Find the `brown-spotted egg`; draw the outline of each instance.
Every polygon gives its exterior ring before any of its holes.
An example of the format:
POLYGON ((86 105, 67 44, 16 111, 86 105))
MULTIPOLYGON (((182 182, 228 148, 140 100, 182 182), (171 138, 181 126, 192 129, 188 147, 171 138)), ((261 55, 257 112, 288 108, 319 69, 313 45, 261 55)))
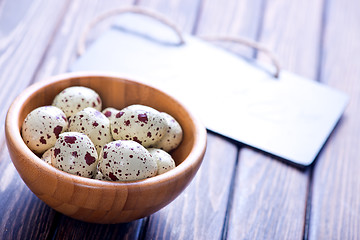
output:
POLYGON ((168 152, 178 147, 182 140, 183 136, 183 132, 181 127, 179 123, 170 115, 164 112, 159 113, 165 118, 167 126, 166 130, 163 137, 152 146, 155 148, 159 148, 164 150, 168 152))
POLYGON ((53 147, 49 149, 44 152, 41 158, 42 160, 51 165, 52 163, 52 159, 54 147, 53 147))
POLYGON ((94 179, 101 180, 107 180, 104 176, 100 171, 97 171, 96 175, 95 175, 94 179))
POLYGON ((23 123, 21 131, 23 139, 25 143, 30 149, 36 153, 42 153, 54 146, 55 143, 60 134, 66 130, 68 126, 68 122, 66 117, 62 110, 56 107, 52 106, 44 106, 35 109, 28 114, 23 123))
POLYGON ((57 168, 68 173, 89 178, 93 177, 96 173, 97 167, 98 155, 96 149, 94 145, 88 136, 84 134, 76 132, 65 132, 60 135, 55 144, 53 152, 52 165, 57 168))
POLYGON ((105 144, 113 140, 110 130, 110 122, 108 118, 102 113, 93 108, 89 107, 80 111, 74 115, 69 118, 69 126, 68 130, 72 132, 78 132, 86 134, 91 140, 94 144, 97 150, 98 155, 105 144))
POLYGON ((161 139, 165 132, 166 125, 166 121, 162 115, 160 115, 158 111, 150 107, 145 106, 141 105, 131 105, 121 110, 116 114, 115 118, 111 120, 111 129, 112 135, 115 140, 131 140, 135 141, 139 143, 145 147, 148 147, 154 144, 161 139))
POLYGON ((94 108, 100 112, 102 107, 102 102, 100 96, 93 90, 89 88, 85 87, 77 86, 73 86, 75 87, 70 87, 65 89, 58 94, 54 99, 52 105, 57 107, 63 110, 67 117, 69 117, 86 108, 86 107, 90 107, 94 108))
POLYGON ((157 175, 162 174, 174 168, 175 168, 175 162, 170 154, 165 151, 161 149, 153 148, 149 148, 148 150, 154 159, 156 160, 158 168, 157 175))
POLYGON ((154 158, 150 154, 148 150, 138 143, 130 140, 119 140, 108 143, 104 146, 100 156, 98 165, 98 169, 107 180, 118 181, 130 181, 143 179, 155 176, 157 173, 157 164, 154 158))

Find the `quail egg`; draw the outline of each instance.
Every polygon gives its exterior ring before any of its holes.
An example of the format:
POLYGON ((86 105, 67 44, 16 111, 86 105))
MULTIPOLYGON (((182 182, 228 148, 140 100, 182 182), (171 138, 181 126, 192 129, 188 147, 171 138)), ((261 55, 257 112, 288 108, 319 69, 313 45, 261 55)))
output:
POLYGON ((99 111, 101 111, 102 106, 102 102, 100 96, 93 90, 89 88, 80 86, 70 87, 65 89, 58 94, 54 99, 52 105, 57 107, 63 110, 67 118, 75 114, 83 109, 87 107, 92 107, 99 111))
POLYGON ((56 107, 52 106, 44 106, 35 109, 28 114, 23 123, 21 131, 23 139, 26 145, 33 151, 37 153, 41 154, 50 148, 53 147, 56 141, 60 134, 66 130, 68 126, 68 122, 66 117, 62 110, 56 107))
POLYGON ((41 158, 42 160, 51 165, 52 163, 51 164, 53 153, 54 147, 53 147, 49 149, 44 152, 41 158))
POLYGON ((68 173, 80 176, 91 178, 95 175, 97 167, 98 155, 96 149, 94 145, 88 136, 84 134, 76 132, 65 132, 60 135, 55 144, 53 152, 52 165, 57 168, 68 173))
POLYGON ((117 113, 115 118, 111 120, 111 127, 112 135, 115 140, 131 140, 135 141, 139 143, 145 147, 148 147, 154 144, 161 139, 165 132, 166 125, 166 121, 163 116, 160 115, 158 111, 150 107, 145 106, 141 105, 131 105, 121 110, 117 113))
POLYGON ((152 146, 155 148, 159 148, 164 150, 168 152, 178 147, 182 140, 183 136, 183 132, 181 127, 179 123, 170 115, 162 111, 161 115, 165 118, 167 126, 166 130, 163 137, 152 146))
POLYGON ((104 114, 93 108, 89 107, 80 111, 74 115, 69 118, 69 126, 68 130, 72 132, 78 132, 86 134, 91 140, 94 144, 97 150, 98 155, 99 154, 103 146, 107 143, 113 140, 110 130, 110 122, 108 118, 106 118, 104 114))
POLYGON ((148 150, 154 159, 156 160, 158 168, 157 175, 163 174, 164 173, 174 168, 175 168, 175 162, 170 154, 165 151, 161 149, 153 148, 149 148, 148 150))
POLYGON ((104 146, 99 158, 98 169, 107 180, 118 181, 131 181, 143 179, 155 176, 157 173, 157 164, 155 160, 151 155, 148 150, 138 143, 134 141, 128 140, 119 140, 108 143, 104 146))
POLYGON ((110 121, 116 117, 116 114, 120 113, 118 112, 120 111, 116 109, 111 107, 107 107, 109 108, 105 108, 102 112, 110 121))

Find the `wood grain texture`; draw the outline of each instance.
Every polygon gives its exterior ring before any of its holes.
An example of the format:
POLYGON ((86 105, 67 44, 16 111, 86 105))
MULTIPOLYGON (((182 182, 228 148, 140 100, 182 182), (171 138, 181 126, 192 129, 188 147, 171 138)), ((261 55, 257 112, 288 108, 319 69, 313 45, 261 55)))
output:
MULTIPOLYGON (((0 99, 2 106, 0 113, 0 131, 3 132, 4 121, 7 109, 15 97, 28 85, 37 69, 43 55, 50 43, 56 28, 67 6, 67 1, 62 1, 57 3, 53 3, 41 0, 16 2, 5 0, 0 6, 0 37, 0 79, 4 79, 0 91, 0 99)), ((0 135, 0 143, 5 139, 0 135)))
MULTIPOLYGON (((4 125, 5 115, 11 102, 28 84, 31 80, 51 40, 58 23, 67 7, 67 1, 52 2, 39 0, 29 1, 9 1, 5 0, 0 2, 0 77, 1 81, 0 98, 1 102, 0 119, 0 131, 4 133, 4 125)), ((49 233, 54 215, 54 212, 44 204, 26 187, 16 171, 10 159, 4 140, 4 134, 0 134, 0 215, 0 239, 17 239, 46 238, 49 233)))
MULTIPOLYGON (((278 161, 259 152, 255 152, 251 149, 241 149, 232 210, 230 214, 229 226, 241 226, 241 228, 230 227, 228 231, 228 239, 300 239, 303 235, 305 220, 306 204, 309 181, 309 171, 303 172, 278 161)), ((267 45, 280 56, 280 62, 284 62, 284 67, 300 74, 316 77, 316 62, 318 57, 319 31, 321 27, 321 17, 322 5, 313 1, 286 1, 267 1, 262 24, 259 41, 267 45), (302 49, 312 49, 306 52, 302 49), (303 24, 305 20, 310 24, 303 24), (306 15, 306 19, 302 17, 306 15)))
MULTIPOLYGON (((289 1, 278 0, 276 1, 268 1, 264 12, 262 28, 259 34, 259 41, 267 45, 278 57, 282 68, 308 78, 316 80, 318 70, 318 66, 322 24, 323 0, 289 1)), ((268 57, 263 54, 259 53, 258 59, 262 61, 268 61, 268 57)))
MULTIPOLYGON (((93 1, 79 0, 70 1, 69 9, 65 15, 63 20, 59 26, 53 41, 47 52, 41 65, 33 81, 39 81, 50 76, 61 73, 67 72, 71 65, 77 58, 77 43, 87 24, 100 14, 115 8, 133 5, 133 0, 124 0, 120 1, 114 0, 97 0, 93 1)), ((110 23, 104 22, 92 31, 87 42, 89 44, 107 28, 110 23)))
POLYGON ((20 178, 15 168, 11 162, 6 146, 5 147, 0 156, 1 159, 0 164, 1 173, 0 178, 0 212, 1 216, 0 221, 0 239, 44 239, 48 237, 55 214, 55 212, 48 207, 35 196, 26 186, 20 178))
POLYGON ((314 170, 312 200, 310 228, 309 239, 360 239, 360 183, 359 172, 360 164, 359 160, 360 152, 359 144, 360 128, 360 43, 359 13, 360 1, 328 1, 326 8, 324 35, 323 50, 321 69, 321 81, 350 95, 350 101, 344 115, 319 158, 314 170))
POLYGON ((140 0, 136 2, 140 6, 145 7, 158 12, 170 20, 180 28, 182 32, 189 33, 193 33, 196 25, 198 15, 201 2, 200 0, 172 0, 168 1, 158 0, 140 0))
POLYGON ((308 172, 303 172, 283 163, 276 159, 265 157, 260 153, 250 149, 245 148, 240 151, 239 167, 235 185, 233 205, 230 213, 230 217, 228 233, 228 239, 299 239, 302 237, 305 218, 306 194, 308 184, 307 180, 308 172))
MULTIPOLYGON (((239 1, 233 0, 229 1, 209 0, 204 0, 199 14, 198 21, 195 34, 200 37, 203 36, 229 36, 240 37, 255 40, 257 39, 258 32, 261 27, 263 14, 264 0, 245 0, 239 1)), ((255 52, 254 49, 238 44, 233 44, 217 42, 216 44, 242 56, 243 57, 252 58, 255 52)))

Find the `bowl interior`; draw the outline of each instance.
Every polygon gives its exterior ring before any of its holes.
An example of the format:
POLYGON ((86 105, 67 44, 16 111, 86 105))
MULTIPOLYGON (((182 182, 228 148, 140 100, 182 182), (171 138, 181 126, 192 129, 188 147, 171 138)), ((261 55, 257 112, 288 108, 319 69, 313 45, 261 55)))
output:
POLYGON ((58 79, 44 83, 42 87, 35 90, 25 101, 21 107, 18 122, 19 133, 23 121, 27 115, 34 109, 41 106, 51 105, 55 96, 64 89, 71 86, 82 86, 91 88, 99 94, 103 103, 103 109, 107 107, 113 107, 117 109, 121 109, 132 104, 143 104, 154 108, 161 112, 165 112, 173 116, 182 126, 184 135, 183 140, 179 147, 171 153, 177 165, 183 162, 185 158, 189 155, 194 144, 194 134, 196 130, 191 117, 185 108, 175 100, 157 89, 137 82, 116 77, 104 76, 79 76, 63 79, 58 79))

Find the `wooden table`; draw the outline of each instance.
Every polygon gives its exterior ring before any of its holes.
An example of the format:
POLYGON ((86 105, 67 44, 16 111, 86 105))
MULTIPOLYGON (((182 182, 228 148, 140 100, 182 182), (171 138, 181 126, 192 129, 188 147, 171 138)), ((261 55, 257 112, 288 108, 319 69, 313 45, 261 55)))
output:
MULTIPOLYGON (((262 42, 269 46, 278 56, 283 68, 324 83, 347 93, 352 97, 345 113, 317 159, 316 164, 304 170, 300 170, 269 156, 209 132, 207 153, 200 170, 191 184, 174 202, 158 212, 146 218, 125 224, 109 225, 90 224, 74 220, 55 212, 38 199, 26 186, 17 173, 10 159, 3 134, 0 135, 0 239, 220 239, 360 239, 360 10, 360 0, 305 0, 299 1, 279 0, 275 1, 253 0, 174 0, 170 1, 150 0, 92 0, 70 0, 58 1, 36 0, 0 0, 0 76, 1 128, 4 133, 4 119, 10 103, 27 86, 48 76, 67 71, 76 58, 76 42, 85 24, 102 12, 117 7, 133 5, 148 7, 161 13, 171 19, 185 32, 195 35, 220 35, 242 36, 262 42)), ((227 46, 245 56, 266 59, 263 55, 242 47, 227 46)))

